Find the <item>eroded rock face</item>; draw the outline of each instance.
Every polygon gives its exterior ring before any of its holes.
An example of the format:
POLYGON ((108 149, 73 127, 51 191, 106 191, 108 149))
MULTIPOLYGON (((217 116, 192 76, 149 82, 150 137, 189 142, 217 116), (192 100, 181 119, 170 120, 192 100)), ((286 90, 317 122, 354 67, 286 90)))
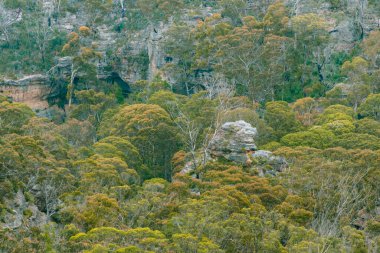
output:
POLYGON ((255 143, 254 139, 257 134, 257 129, 253 127, 248 123, 244 121, 238 121, 234 122, 228 122, 223 125, 215 137, 211 142, 209 148, 211 156, 218 157, 223 157, 228 160, 237 162, 242 163, 246 163, 247 159, 247 152, 257 150, 257 147, 255 143))
POLYGON ((50 93, 50 81, 47 76, 38 74, 39 75, 30 75, 18 80, 6 80, 0 81, 0 94, 10 97, 14 102, 19 102, 24 103, 30 107, 34 110, 42 110, 48 108, 48 104, 47 99, 50 93))

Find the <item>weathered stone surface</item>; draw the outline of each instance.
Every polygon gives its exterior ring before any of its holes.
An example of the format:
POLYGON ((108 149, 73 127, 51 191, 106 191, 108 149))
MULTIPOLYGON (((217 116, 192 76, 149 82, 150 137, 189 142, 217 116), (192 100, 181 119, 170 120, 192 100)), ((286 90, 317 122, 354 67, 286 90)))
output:
POLYGON ((47 76, 38 74, 39 75, 30 75, 18 80, 6 80, 0 81, 0 94, 10 97, 14 102, 21 102, 26 104, 30 107, 35 110, 40 110, 48 108, 47 98, 50 92, 50 81, 47 76))
POLYGON ((248 123, 244 121, 237 121, 235 122, 228 122, 224 124, 218 132, 213 140, 211 141, 209 150, 211 155, 217 157, 224 157, 225 159, 241 163, 245 163, 247 160, 247 152, 257 150, 257 147, 255 143, 254 139, 257 134, 257 130, 248 123))
POLYGON ((160 41, 164 38, 163 35, 163 30, 168 28, 162 23, 157 27, 159 28, 151 28, 147 42, 148 53, 149 57, 149 78, 151 81, 154 77, 154 76, 158 71, 158 70, 163 64, 164 63, 162 54, 163 52, 164 51, 160 49, 160 41))

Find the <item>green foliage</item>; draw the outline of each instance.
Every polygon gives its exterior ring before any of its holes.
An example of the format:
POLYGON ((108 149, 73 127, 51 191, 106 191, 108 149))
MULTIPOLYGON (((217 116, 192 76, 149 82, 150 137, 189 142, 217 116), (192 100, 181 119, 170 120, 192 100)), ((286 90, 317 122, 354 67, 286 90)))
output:
POLYGON ((6 101, 0 102, 0 134, 15 133, 19 133, 22 126, 27 123, 30 118, 34 116, 33 112, 30 108, 23 104, 17 103, 10 103, 6 101))
POLYGON ((122 159, 130 166, 139 172, 142 177, 146 171, 142 171, 144 167, 142 163, 142 159, 137 148, 126 138, 120 137, 110 136, 100 140, 93 145, 95 153, 100 155, 104 157, 108 157, 110 158, 114 157, 118 157, 122 159))
POLYGON ((224 0, 220 1, 223 8, 223 10, 221 14, 226 17, 228 17, 232 19, 234 24, 239 25, 242 23, 242 15, 244 15, 244 11, 248 8, 247 3, 246 1, 238 0, 224 0))
POLYGON ((380 137, 380 122, 373 120, 374 119, 364 118, 366 119, 362 119, 356 122, 355 123, 356 127, 356 131, 359 133, 368 134, 373 135, 377 137, 380 137))
MULTIPOLYGON (((44 1, 5 0, 0 3, 0 90, 6 96, 0 96, 0 252, 253 252, 294 253, 315 252, 375 252, 380 244, 379 201, 380 128, 379 123, 380 31, 355 30, 367 25, 368 7, 375 15, 380 6, 377 1, 369 0, 368 4, 348 6, 345 0, 303 1, 185 0, 84 0, 44 1), (210 151, 210 144, 224 123, 245 120, 258 130, 254 142, 261 149, 274 151, 272 157, 250 159, 244 165, 227 160, 210 151), (28 93, 12 94, 12 80, 39 73, 49 75, 51 86, 33 83, 28 93), (50 90, 47 100, 53 107, 35 113, 24 104, 10 102, 40 98, 39 86, 50 90), (331 24, 339 28, 346 23, 351 24, 354 41, 342 44, 331 24), (68 66, 62 68, 61 56, 67 56, 68 66), (74 16, 81 25, 70 28, 74 16), (127 85, 131 87, 131 93, 125 98, 127 85), (313 11, 323 5, 324 11, 313 11)), ((245 155, 249 158, 260 152, 248 150, 245 155)))
POLYGON ((37 1, 28 1, 20 0, 12 1, 8 0, 2 2, 2 14, 0 18, 2 36, 5 31, 6 38, 0 42, 0 55, 2 59, 0 66, 0 70, 5 76, 14 77, 24 74, 29 74, 48 71, 54 64, 54 58, 59 52, 64 42, 65 33, 56 29, 49 29, 42 18, 44 16, 43 12, 42 3, 37 1), (22 18, 17 14, 17 10, 22 10, 22 18), (3 3, 10 13, 4 12, 3 8, 3 3), (18 22, 13 21, 18 18, 18 22))
POLYGON ((367 226, 367 230, 372 234, 376 236, 378 236, 380 233, 380 222, 375 220, 369 220, 367 226))
POLYGON ((297 224, 306 226, 305 225, 310 222, 313 217, 313 213, 309 211, 302 209, 296 209, 289 214, 289 218, 297 224))
POLYGON ((94 24, 102 22, 104 22, 104 17, 108 12, 112 10, 112 6, 113 4, 112 0, 85 0, 80 7, 84 7, 84 10, 91 16, 90 23, 90 24, 94 24))
MULTIPOLYGON (((95 85, 98 81, 95 77, 97 73, 97 61, 102 57, 101 53, 96 51, 96 46, 93 42, 94 36, 90 31, 89 27, 81 26, 78 32, 73 32, 69 33, 67 37, 67 42, 62 48, 61 52, 62 56, 67 56, 71 57, 70 75, 67 86, 66 90, 67 90, 66 98, 70 107, 71 107, 75 93, 78 88, 79 73, 82 80, 82 86, 85 81, 86 83, 85 87, 87 88, 89 84, 95 85)), ((89 94, 94 93, 94 91, 89 91, 88 93, 84 92, 80 93, 80 99, 84 100, 91 101, 89 94)), ((103 96, 104 97, 104 94, 100 93, 97 95, 99 99, 103 96)), ((101 99, 108 100, 112 99, 106 97, 101 99)))
POLYGON ((105 192, 112 187, 119 186, 134 184, 139 182, 139 177, 135 170, 129 168, 127 164, 124 161, 117 157, 107 158, 97 155, 95 155, 83 160, 76 161, 75 165, 81 177, 80 180, 81 186, 85 190, 89 192, 105 192))
POLYGON ((85 90, 81 91, 76 91, 75 95, 78 104, 74 107, 70 113, 70 116, 79 120, 88 120, 95 125, 97 125, 101 122, 103 114, 106 110, 111 108, 116 105, 116 99, 113 94, 107 95, 102 92, 96 92, 93 90, 85 90))
POLYGON ((12 1, 10 0, 5 0, 4 3, 5 7, 8 8, 13 9, 18 8, 25 7, 26 3, 25 1, 21 0, 12 1))
POLYGON ((156 92, 149 98, 148 103, 150 104, 154 104, 158 105, 164 109, 169 113, 171 113, 175 112, 178 106, 185 101, 186 101, 186 97, 184 96, 179 95, 169 91, 163 90, 161 90, 156 92))
MULTIPOLYGON (((151 81, 150 82, 146 80, 140 80, 135 83, 134 83, 132 87, 135 93, 133 96, 134 96, 134 100, 144 103, 148 102, 151 96, 157 92, 163 92, 167 91, 171 88, 170 87, 169 83, 163 80, 159 77, 157 76, 151 81)), ((164 93, 162 94, 166 94, 168 93, 164 93)))
POLYGON ((190 234, 174 234, 173 237, 173 249, 177 252, 201 252, 216 253, 223 252, 218 245, 214 243, 210 240, 207 238, 203 237, 202 240, 198 240, 198 238, 190 234))
MULTIPOLYGON (((71 237, 69 240, 78 245, 76 247, 82 248, 91 247, 92 243, 94 243, 92 250, 103 248, 107 250, 115 249, 118 252, 147 252, 152 250, 162 252, 167 242, 166 236, 159 231, 154 231, 148 228, 138 228, 125 230, 121 230, 111 227, 99 227, 91 230, 86 233, 79 233, 76 235, 71 237)), ((89 251, 92 252, 99 252, 97 251, 89 251)))
POLYGON ((370 94, 366 99, 364 103, 359 107, 359 112, 362 116, 366 116, 374 119, 378 121, 380 121, 380 94, 370 94))
POLYGON ((330 123, 334 121, 340 120, 341 121, 350 121, 352 122, 355 115, 355 114, 352 108, 337 104, 339 105, 333 105, 326 108, 323 112, 323 113, 318 116, 317 122, 320 124, 325 124, 330 123))
MULTIPOLYGON (((97 194, 86 197, 86 206, 79 211, 75 217, 75 222, 79 225, 83 226, 84 230, 89 230, 96 227, 100 227, 109 225, 113 224, 118 221, 119 217, 119 213, 122 213, 118 204, 116 200, 111 198, 104 194, 97 194)), ((78 234, 70 238, 71 240, 79 237, 78 234)))
POLYGON ((66 123, 59 126, 58 130, 60 133, 69 143, 70 144, 74 146, 89 146, 95 142, 96 138, 96 131, 94 126, 88 121, 80 121, 75 119, 71 119, 66 122, 66 123))
POLYGON ((354 125, 351 121, 347 120, 337 120, 324 124, 326 125, 323 125, 324 128, 331 131, 336 135, 342 135, 340 134, 350 133, 354 131, 355 130, 355 126, 354 125))
POLYGON ((283 145, 290 146, 305 146, 323 149, 326 148, 331 147, 331 146, 335 139, 335 137, 334 133, 328 130, 323 129, 319 127, 314 128, 307 131, 300 132, 288 134, 281 138, 281 142, 283 145))
POLYGON ((296 113, 296 117, 303 125, 308 126, 312 125, 315 121, 315 120, 317 113, 318 102, 313 99, 314 98, 308 97, 304 97, 306 98, 299 99, 292 105, 293 109, 296 113))
POLYGON ((354 252, 358 252, 358 253, 362 252, 366 252, 365 239, 363 232, 352 229, 354 228, 348 227, 344 227, 343 229, 345 238, 347 241, 346 248, 351 250, 354 252))
POLYGON ((139 104, 122 107, 116 114, 109 119, 104 120, 100 126, 99 133, 102 136, 107 136, 111 135, 118 136, 124 136, 129 137, 131 141, 137 148, 144 161, 145 165, 149 168, 148 174, 143 176, 146 178, 161 176, 167 178, 171 177, 170 161, 173 155, 176 151, 179 144, 178 140, 176 138, 176 130, 173 125, 173 123, 166 111, 157 105, 139 104))
POLYGON ((182 0, 152 0, 154 1, 146 0, 138 0, 137 2, 136 0, 136 5, 141 9, 142 13, 146 17, 149 22, 154 23, 167 19, 170 15, 172 15, 182 6, 183 2, 182 0))
POLYGON ((329 2, 331 6, 330 8, 335 9, 342 9, 347 6, 345 5, 348 4, 344 1, 340 0, 330 0, 326 1, 329 2))
POLYGON ((376 150, 380 148, 380 138, 377 137, 372 135, 366 134, 351 133, 347 133, 340 136, 334 141, 334 146, 340 146, 346 148, 346 149, 365 148, 376 150))
POLYGON ((290 132, 294 132, 299 128, 299 124, 295 117, 295 114, 291 110, 287 103, 282 101, 277 102, 268 102, 266 105, 266 111, 264 119, 270 127, 272 127, 275 132, 275 137, 280 138, 290 132))

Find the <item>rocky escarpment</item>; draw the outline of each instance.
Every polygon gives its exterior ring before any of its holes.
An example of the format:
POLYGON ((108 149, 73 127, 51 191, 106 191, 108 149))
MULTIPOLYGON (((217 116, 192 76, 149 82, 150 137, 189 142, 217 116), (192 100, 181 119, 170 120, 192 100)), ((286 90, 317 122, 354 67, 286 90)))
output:
POLYGON ((21 102, 26 104, 30 107, 35 110, 42 110, 48 108, 48 104, 47 99, 51 91, 51 87, 49 78, 45 75, 38 74, 36 75, 30 75, 18 80, 0 80, 0 94, 6 96, 10 98, 15 102, 21 102))
POLYGON ((48 109, 49 105, 48 101, 54 100, 54 98, 62 95, 61 93, 66 91, 62 87, 67 84, 67 79, 71 74, 71 65, 72 57, 64 57, 62 58, 58 58, 54 67, 50 69, 47 73, 24 76, 23 78, 15 80, 7 79, 0 79, 0 95, 8 97, 14 102, 24 103, 35 111, 40 111, 48 109))
MULTIPOLYGON (((42 25, 54 30, 67 34, 73 31, 77 31, 80 26, 89 25, 94 35, 93 42, 96 47, 96 51, 102 55, 102 59, 98 62, 97 75, 98 79, 115 81, 120 82, 122 87, 126 87, 125 91, 129 89, 127 85, 143 79, 152 79, 157 73, 162 73, 163 78, 172 83, 177 83, 175 75, 169 73, 164 69, 169 58, 171 63, 176 63, 181 59, 176 59, 166 52, 164 42, 168 36, 167 32, 173 24, 171 17, 166 21, 135 30, 122 28, 121 24, 129 25, 134 21, 116 11, 110 12, 104 23, 96 24, 89 21, 93 18, 85 8, 72 11, 60 9, 57 1, 49 0, 43 0, 43 13, 39 16, 42 25)), ((367 1, 347 0, 345 6, 339 9, 333 7, 333 2, 340 1, 290 0, 284 1, 292 17, 308 13, 315 13, 326 19, 329 26, 330 40, 323 53, 325 59, 318 63, 321 80, 337 71, 334 66, 335 59, 331 56, 339 52, 347 52, 353 48, 355 42, 362 39, 363 34, 368 34, 371 30, 378 29, 380 22, 379 14, 369 8, 367 1)), ((23 87, 8 81, 0 83, 3 92, 7 93, 16 101, 24 102, 36 109, 46 108, 46 93, 51 92, 48 85, 42 85, 34 77, 26 76, 15 83, 25 83, 24 79, 30 80, 31 88, 23 87)), ((23 20, 23 9, 8 10, 0 4, 0 40, 6 40, 7 32, 13 25, 23 20)), ((181 10, 181 16, 180 21, 192 27, 196 25, 198 20, 202 20, 213 13, 223 11, 210 7, 201 6, 195 14, 193 10, 181 10)), ((248 0, 247 8, 256 12, 264 13, 270 4, 276 1, 254 1, 248 0)), ((58 60, 58 66, 67 60, 65 57, 62 61, 58 60)), ((335 83, 325 83, 332 87, 335 83)), ((61 85, 54 81, 53 85, 61 85)), ((65 73, 67 77, 71 73, 65 73)))

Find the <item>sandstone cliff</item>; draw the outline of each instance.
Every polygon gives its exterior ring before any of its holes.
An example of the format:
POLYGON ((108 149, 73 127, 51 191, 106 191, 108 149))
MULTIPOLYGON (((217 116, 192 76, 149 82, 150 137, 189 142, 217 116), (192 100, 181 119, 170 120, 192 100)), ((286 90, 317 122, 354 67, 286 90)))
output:
MULTIPOLYGON (((116 9, 107 17, 103 17, 104 22, 96 23, 92 21, 93 17, 84 9, 62 11, 56 1, 47 0, 43 2, 43 14, 39 16, 42 25, 49 29, 68 34, 84 25, 91 24, 91 29, 95 35, 93 43, 96 47, 97 52, 101 54, 103 58, 98 62, 96 77, 101 80, 112 80, 116 77, 120 81, 128 85, 143 79, 151 79, 160 72, 164 78, 171 81, 176 81, 176 78, 165 72, 163 68, 170 53, 165 51, 163 44, 167 31, 173 23, 173 18, 155 24, 147 25, 141 29, 132 29, 128 26, 135 20, 119 14, 120 10, 116 9), (126 28, 122 29, 116 28, 123 24, 126 28), (61 12, 57 15, 57 11, 61 12)), ((340 9, 336 8, 329 1, 301 0, 286 0, 285 3, 293 16, 309 13, 315 13, 326 19, 329 25, 330 41, 323 53, 326 59, 320 65, 321 78, 330 75, 339 70, 334 69, 334 58, 330 57, 334 53, 347 52, 355 46, 355 41, 361 40, 364 35, 380 26, 380 14, 369 8, 367 1, 355 0, 343 1, 347 4, 340 9)), ((19 76, 19 80, 14 82, 7 80, 0 83, 3 92, 6 93, 16 101, 24 102, 36 109, 43 109, 47 107, 46 99, 51 91, 49 86, 59 86, 58 89, 62 88, 62 83, 51 82, 47 81, 47 73, 24 73, 25 76, 19 76)), ((0 4, 0 13, 3 13, 4 25, 0 27, 0 40, 6 40, 7 33, 12 27, 23 19, 23 9, 9 10, 0 4)), ((184 22, 189 26, 195 26, 198 20, 203 20, 208 16, 221 11, 205 5, 198 8, 196 16, 191 10, 183 10, 178 21, 184 22)), ((272 1, 248 1, 248 8, 254 8, 258 14, 263 13, 272 1)), ((61 59, 56 59, 57 66, 50 66, 53 68, 59 66, 61 59)), ((180 59, 172 59, 174 63, 180 59)), ((328 82, 329 87, 335 85, 328 82)), ((115 1, 115 7, 119 4, 115 1)), ((65 73, 66 77, 71 73, 65 73)), ((129 11, 124 9, 123 13, 129 11)))

